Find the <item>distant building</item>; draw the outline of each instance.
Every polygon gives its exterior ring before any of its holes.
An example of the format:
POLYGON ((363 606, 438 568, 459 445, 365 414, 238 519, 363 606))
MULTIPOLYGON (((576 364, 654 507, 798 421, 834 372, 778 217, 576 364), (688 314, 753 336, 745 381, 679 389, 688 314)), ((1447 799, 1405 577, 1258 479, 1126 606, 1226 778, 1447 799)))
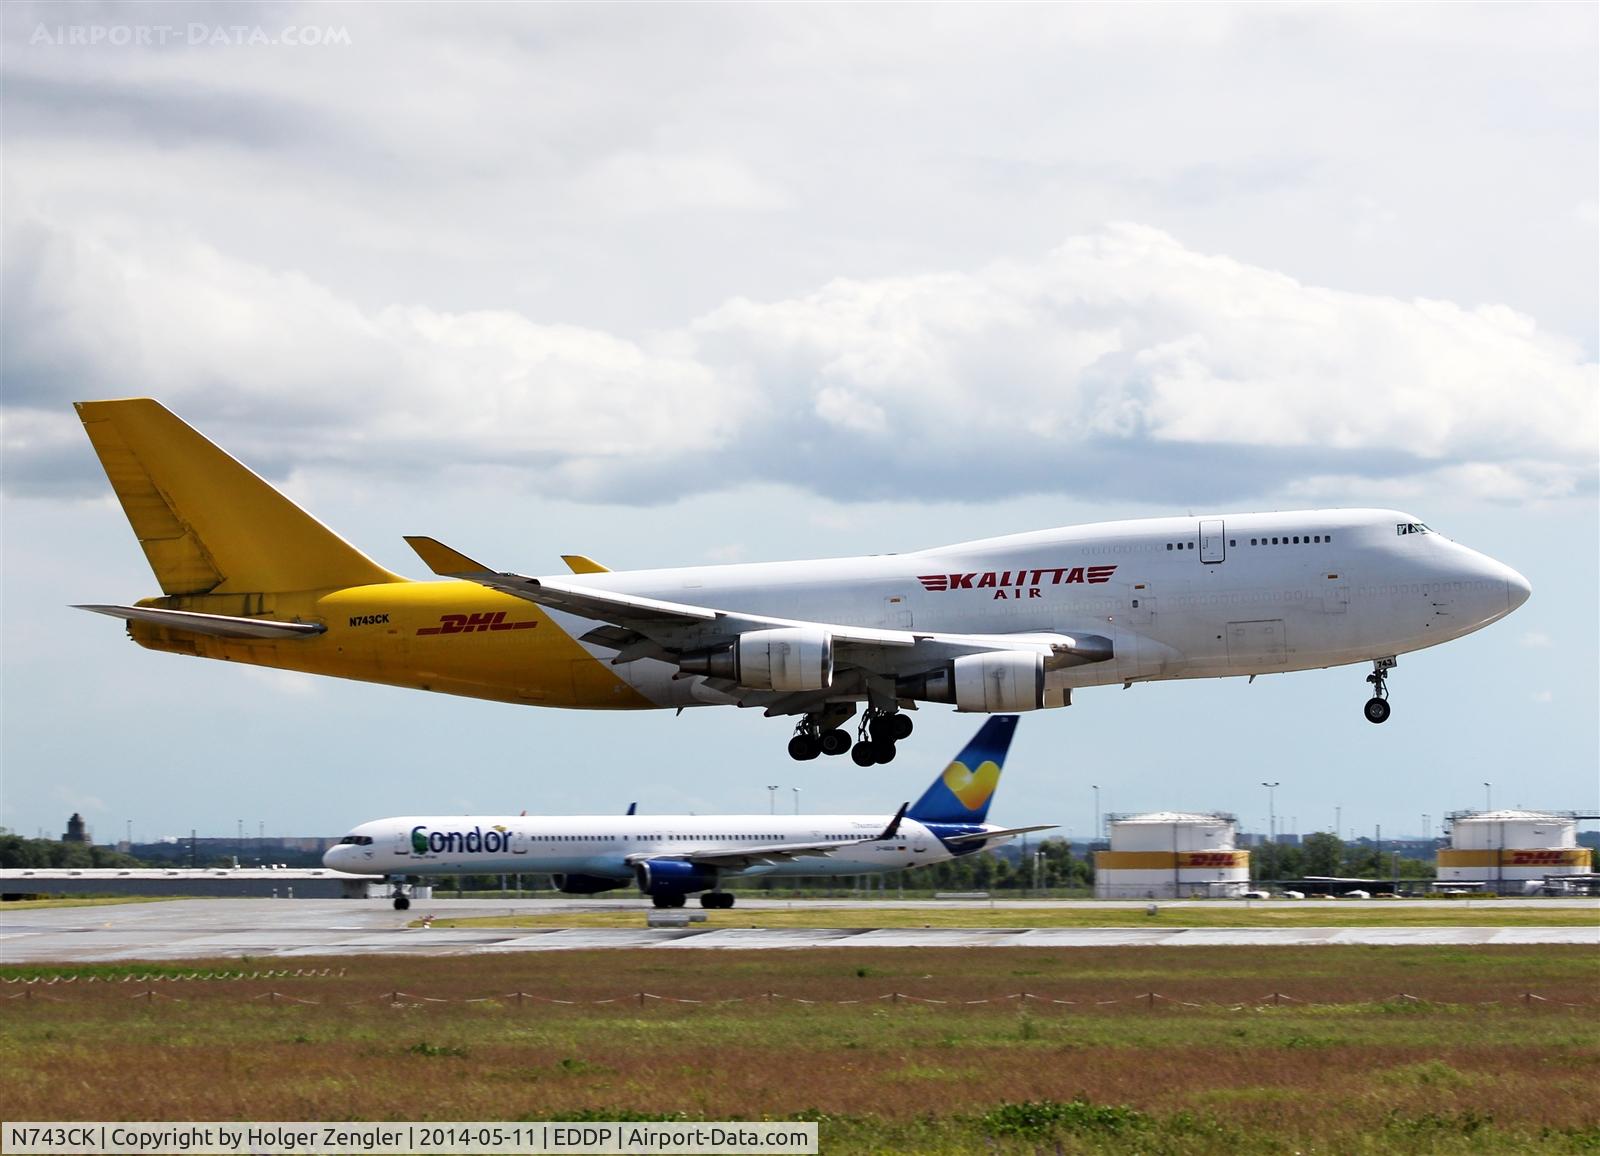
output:
POLYGON ((79 813, 74 812, 70 817, 67 823, 67 829, 61 838, 61 842, 67 843, 88 844, 92 843, 92 839, 87 831, 84 819, 79 813))

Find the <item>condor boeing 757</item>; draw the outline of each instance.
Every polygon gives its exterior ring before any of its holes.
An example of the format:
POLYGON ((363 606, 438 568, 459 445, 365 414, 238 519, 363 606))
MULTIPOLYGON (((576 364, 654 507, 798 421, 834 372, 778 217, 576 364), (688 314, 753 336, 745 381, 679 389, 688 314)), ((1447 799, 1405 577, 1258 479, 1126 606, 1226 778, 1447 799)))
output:
POLYGON ((398 817, 362 823, 324 854, 324 865, 339 871, 390 876, 396 909, 408 908, 407 879, 432 875, 551 873, 557 890, 582 896, 622 888, 631 880, 659 907, 683 906, 689 893, 700 892, 704 908, 732 908, 735 898, 720 888, 728 878, 819 876, 839 877, 889 872, 933 864, 1004 843, 1021 834, 1054 828, 1050 825, 1003 828, 984 822, 1017 722, 1016 716, 991 717, 914 805, 903 805, 894 816, 843 815, 589 816, 398 817))
POLYGON ((860 766, 889 761, 913 725, 906 711, 926 702, 991 714, 1066 706, 1075 688, 1147 681, 1263 674, 1371 662, 1366 717, 1376 724, 1388 719, 1387 678, 1399 655, 1475 632, 1518 608, 1531 592, 1523 575, 1395 510, 1356 509, 1208 515, 1117 521, 1022 533, 907 553, 838 559, 612 572, 581 554, 563 556, 572 575, 537 577, 495 570, 424 536, 406 539, 441 581, 414 582, 378 566, 152 399, 78 403, 79 416, 164 592, 134 604, 83 607, 127 620, 130 637, 152 649, 529 705, 607 710, 738 704, 798 720, 788 751, 797 760, 849 752, 860 766), (855 742, 842 727, 862 712, 855 742))

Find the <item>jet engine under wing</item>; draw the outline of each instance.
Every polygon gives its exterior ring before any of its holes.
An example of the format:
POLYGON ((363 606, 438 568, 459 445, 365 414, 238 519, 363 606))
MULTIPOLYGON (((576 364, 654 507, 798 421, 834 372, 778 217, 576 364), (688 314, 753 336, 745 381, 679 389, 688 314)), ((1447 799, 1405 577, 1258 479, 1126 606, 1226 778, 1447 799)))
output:
MULTIPOLYGON (((854 670, 885 680, 917 673, 964 656, 993 652, 1040 654, 1047 670, 1107 660, 1113 656, 1112 641, 1102 636, 1043 633, 987 635, 875 628, 768 616, 650 598, 570 582, 494 571, 430 537, 409 536, 405 539, 436 575, 470 581, 550 608, 609 624, 586 633, 582 640, 617 650, 613 665, 649 657, 673 661, 676 656, 729 642, 748 632, 797 628, 828 633, 836 670, 854 670)), ((800 713, 831 693, 825 685, 799 693, 754 690, 740 697, 747 705, 765 705, 768 713, 800 713)), ((750 685, 712 677, 712 685, 740 692, 750 685)))
POLYGON ((670 859, 725 869, 745 868, 755 864, 787 861, 806 856, 826 856, 840 849, 896 838, 908 807, 904 802, 883 832, 859 839, 806 843, 796 843, 721 849, 692 850, 681 853, 644 852, 625 857, 630 866, 643 861, 670 859))

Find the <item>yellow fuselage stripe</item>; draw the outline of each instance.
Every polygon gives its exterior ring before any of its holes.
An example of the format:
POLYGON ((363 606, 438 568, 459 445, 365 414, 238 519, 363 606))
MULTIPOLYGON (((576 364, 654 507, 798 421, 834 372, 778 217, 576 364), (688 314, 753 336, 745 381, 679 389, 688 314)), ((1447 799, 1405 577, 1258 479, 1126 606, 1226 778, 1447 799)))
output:
POLYGON ((397 582, 329 591, 276 594, 182 596, 147 600, 140 605, 324 625, 323 634, 281 641, 258 641, 218 638, 136 622, 128 630, 137 642, 151 649, 506 702, 597 709, 643 709, 657 705, 639 693, 608 664, 595 658, 533 603, 465 581, 397 582))

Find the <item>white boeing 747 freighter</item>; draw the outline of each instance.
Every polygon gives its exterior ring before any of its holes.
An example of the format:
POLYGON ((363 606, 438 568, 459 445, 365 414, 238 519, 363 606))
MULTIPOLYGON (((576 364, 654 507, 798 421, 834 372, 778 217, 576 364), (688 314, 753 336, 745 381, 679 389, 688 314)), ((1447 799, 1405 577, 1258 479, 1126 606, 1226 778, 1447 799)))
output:
POLYGON ((136 603, 83 607, 124 619, 132 639, 150 649, 529 705, 597 710, 736 705, 798 720, 788 750, 796 760, 849 753, 860 766, 890 761, 920 703, 945 703, 965 712, 1010 713, 1066 706, 1075 688, 1162 680, 1246 676, 1371 662, 1365 716, 1376 724, 1388 719, 1387 677, 1398 655, 1459 638, 1501 619, 1528 599, 1530 584, 1518 572, 1393 509, 1335 509, 1150 518, 1041 530, 903 553, 823 560, 612 571, 582 555, 564 555, 570 574, 540 577, 494 570, 428 537, 406 539, 442 581, 413 581, 378 566, 153 400, 80 402, 78 413, 164 592, 136 603), (861 711, 854 741, 843 727, 861 711))

